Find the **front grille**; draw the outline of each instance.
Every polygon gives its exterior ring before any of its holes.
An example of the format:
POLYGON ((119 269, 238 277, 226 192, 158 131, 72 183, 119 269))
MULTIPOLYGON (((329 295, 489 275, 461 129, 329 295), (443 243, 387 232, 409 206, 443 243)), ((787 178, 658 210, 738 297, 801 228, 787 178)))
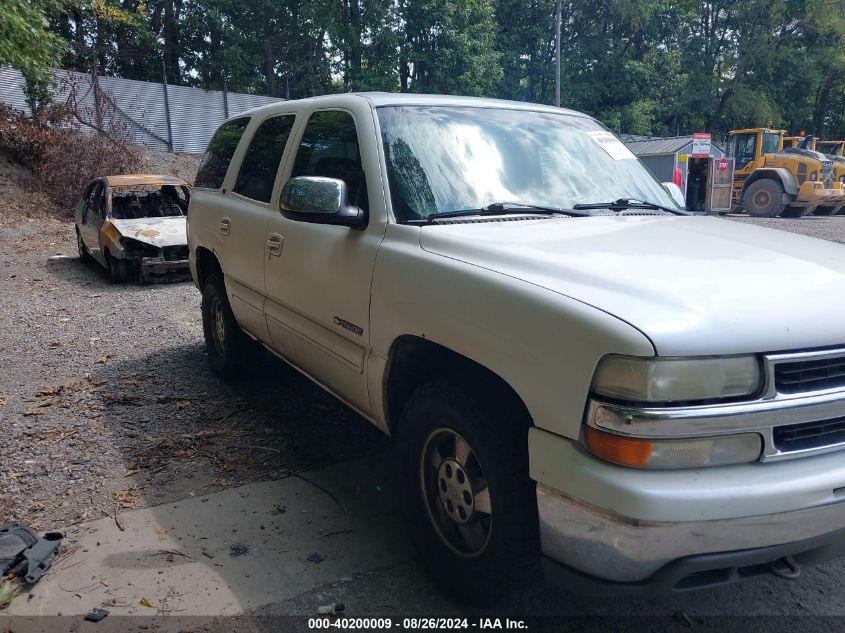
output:
POLYGON ((162 248, 164 259, 168 261, 179 261, 188 259, 188 249, 187 245, 178 245, 176 246, 167 246, 162 248))
POLYGON ((822 178, 826 188, 831 188, 834 178, 834 171, 832 162, 824 161, 822 169, 822 178))
POLYGON ((773 428, 773 438, 775 447, 782 452, 791 452, 834 445, 845 442, 845 418, 841 417, 833 419, 814 422, 781 426, 773 428))
POLYGON ((841 387, 845 386, 845 357, 836 357, 790 362, 777 363, 774 369, 777 392, 788 394, 841 387))

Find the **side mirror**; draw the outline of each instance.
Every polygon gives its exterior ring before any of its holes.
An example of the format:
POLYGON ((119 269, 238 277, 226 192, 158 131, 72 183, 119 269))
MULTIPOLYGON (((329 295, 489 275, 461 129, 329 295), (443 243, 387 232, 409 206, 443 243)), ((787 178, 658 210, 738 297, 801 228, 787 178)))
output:
POLYGON ((686 209, 686 202, 682 191, 678 185, 673 182, 663 182, 662 185, 665 190, 669 193, 677 205, 682 209, 686 209))
POLYGON ((280 200, 282 214, 291 219, 306 222, 345 226, 359 230, 363 229, 367 226, 368 216, 361 208, 348 204, 347 187, 344 181, 332 178, 313 176, 303 176, 290 179, 282 189, 280 200))

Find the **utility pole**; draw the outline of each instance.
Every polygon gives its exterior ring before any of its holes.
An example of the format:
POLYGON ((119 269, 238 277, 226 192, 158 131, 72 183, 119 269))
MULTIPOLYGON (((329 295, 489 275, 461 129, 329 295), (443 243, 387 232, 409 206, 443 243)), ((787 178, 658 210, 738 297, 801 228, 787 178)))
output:
POLYGON ((562 10, 562 0, 556 0, 555 35, 555 53, 556 65, 555 88, 555 106, 560 108, 561 92, 561 32, 562 10))

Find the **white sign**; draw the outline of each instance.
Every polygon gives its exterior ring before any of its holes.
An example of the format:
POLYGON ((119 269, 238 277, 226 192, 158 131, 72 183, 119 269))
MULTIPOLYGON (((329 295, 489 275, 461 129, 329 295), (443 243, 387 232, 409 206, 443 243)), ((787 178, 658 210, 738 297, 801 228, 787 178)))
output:
POLYGON ((588 133, 589 137, 595 142, 609 155, 615 160, 636 159, 636 157, 613 133, 606 131, 593 131, 588 133))
POLYGON ((697 132, 693 134, 693 141, 691 153, 693 157, 709 157, 711 152, 711 133, 697 132))

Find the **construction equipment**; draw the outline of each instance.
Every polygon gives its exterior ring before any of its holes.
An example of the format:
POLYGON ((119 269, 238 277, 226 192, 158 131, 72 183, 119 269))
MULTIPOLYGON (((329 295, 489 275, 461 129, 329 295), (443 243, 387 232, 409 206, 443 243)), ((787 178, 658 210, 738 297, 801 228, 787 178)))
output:
MULTIPOLYGON (((845 183, 845 158, 836 155, 836 151, 842 152, 841 148, 835 148, 837 142, 819 141, 818 137, 811 135, 804 135, 803 130, 800 136, 784 137, 784 152, 791 153, 803 153, 798 150, 808 150, 812 152, 820 152, 829 160, 833 161, 833 182, 845 183), (822 148, 828 147, 834 145, 830 153, 824 152, 822 148)), ((845 208, 845 201, 841 201, 840 204, 824 204, 817 206, 813 212, 816 215, 831 215, 843 212, 845 208)))
POLYGON ((754 217, 799 217, 820 207, 840 207, 845 204, 845 193, 840 182, 834 179, 833 161, 822 154, 805 148, 792 148, 784 150, 785 131, 765 128, 751 128, 730 131, 729 155, 735 159, 734 180, 732 203, 733 208, 743 208, 754 217))

